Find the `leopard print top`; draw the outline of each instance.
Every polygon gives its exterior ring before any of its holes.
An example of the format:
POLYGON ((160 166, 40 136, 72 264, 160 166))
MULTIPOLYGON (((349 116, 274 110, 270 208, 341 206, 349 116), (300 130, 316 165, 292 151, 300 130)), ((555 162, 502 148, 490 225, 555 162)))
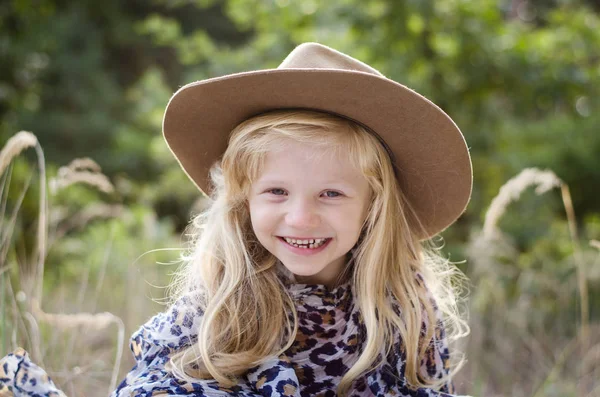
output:
MULTIPOLYGON (((366 333, 360 313, 355 302, 352 284, 348 281, 332 289, 320 284, 297 284, 291 275, 285 272, 284 284, 296 304, 299 327, 294 343, 283 355, 271 358, 262 364, 249 370, 242 382, 231 388, 221 387, 216 380, 204 380, 191 383, 175 379, 165 368, 170 353, 197 340, 196 330, 202 317, 202 311, 188 299, 182 298, 167 311, 156 316, 143 326, 132 336, 131 345, 137 364, 110 397, 154 395, 161 392, 178 395, 221 396, 293 396, 297 397, 318 396, 336 396, 336 387, 343 376, 359 358, 366 333)), ((426 388, 409 389, 404 376, 405 365, 403 349, 398 334, 394 342, 394 346, 386 364, 354 381, 349 396, 390 396, 447 397, 454 391, 451 381, 438 391, 426 388)), ((421 370, 433 377, 439 378, 446 374, 449 355, 443 327, 439 326, 427 359, 422 361, 421 370)))

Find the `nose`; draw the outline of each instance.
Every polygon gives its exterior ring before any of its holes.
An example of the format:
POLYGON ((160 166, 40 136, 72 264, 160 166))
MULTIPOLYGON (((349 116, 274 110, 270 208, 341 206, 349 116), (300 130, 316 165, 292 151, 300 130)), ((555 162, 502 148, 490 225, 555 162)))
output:
POLYGON ((315 204, 311 199, 299 198, 289 202, 289 210, 288 210, 285 218, 286 222, 289 226, 300 230, 317 228, 320 224, 321 221, 315 204))

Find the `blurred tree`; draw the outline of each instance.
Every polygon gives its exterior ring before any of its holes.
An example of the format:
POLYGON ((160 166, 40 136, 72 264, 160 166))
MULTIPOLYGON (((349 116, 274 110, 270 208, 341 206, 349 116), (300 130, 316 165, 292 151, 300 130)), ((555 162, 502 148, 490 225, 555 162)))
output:
MULTIPOLYGON (((221 4, 209 4, 205 6, 188 2, 177 4, 166 1, 110 1, 96 2, 92 1, 28 0, 14 0, 0 3, 0 141, 5 141, 18 130, 30 130, 36 134, 45 150, 49 161, 63 164, 78 156, 91 156, 101 164, 109 175, 119 170, 145 180, 152 178, 158 171, 147 152, 147 145, 119 146, 119 136, 124 129, 133 134, 128 139, 143 143, 159 132, 154 125, 149 125, 136 117, 134 110, 138 110, 128 92, 151 67, 157 67, 169 86, 177 87, 184 69, 173 43, 159 41, 139 28, 140 23, 158 18, 173 21, 172 28, 185 34, 200 30, 216 42, 226 41, 232 44, 241 44, 249 34, 238 32, 223 14, 221 4)), ((168 92, 160 98, 163 107, 168 99, 168 92)), ((161 34, 170 26, 165 25, 155 34, 161 34)))

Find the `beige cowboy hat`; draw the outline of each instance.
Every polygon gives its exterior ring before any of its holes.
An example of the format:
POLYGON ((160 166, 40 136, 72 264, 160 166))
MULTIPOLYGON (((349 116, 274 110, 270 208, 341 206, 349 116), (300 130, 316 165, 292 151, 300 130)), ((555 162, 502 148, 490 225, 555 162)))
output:
POLYGON ((433 237, 453 223, 463 213, 470 199, 472 187, 472 168, 469 152, 462 133, 450 117, 436 105, 418 93, 388 78, 369 66, 345 54, 318 43, 305 43, 296 47, 277 68, 239 73, 194 82, 181 87, 170 99, 163 119, 163 132, 166 142, 183 169, 198 188, 206 194, 210 191, 209 169, 225 152, 231 130, 243 121, 253 116, 275 109, 313 109, 345 117, 365 126, 378 137, 390 154, 400 185, 426 231, 422 239, 433 237))

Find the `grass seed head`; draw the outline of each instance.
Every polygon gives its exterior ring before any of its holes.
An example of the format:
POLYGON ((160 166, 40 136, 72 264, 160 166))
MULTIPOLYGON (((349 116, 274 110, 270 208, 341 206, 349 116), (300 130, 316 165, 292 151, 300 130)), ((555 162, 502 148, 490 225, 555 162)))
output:
POLYGON ((2 174, 13 159, 21 153, 25 149, 36 146, 39 143, 36 137, 33 133, 26 131, 20 131, 8 140, 0 152, 0 174, 2 174))

